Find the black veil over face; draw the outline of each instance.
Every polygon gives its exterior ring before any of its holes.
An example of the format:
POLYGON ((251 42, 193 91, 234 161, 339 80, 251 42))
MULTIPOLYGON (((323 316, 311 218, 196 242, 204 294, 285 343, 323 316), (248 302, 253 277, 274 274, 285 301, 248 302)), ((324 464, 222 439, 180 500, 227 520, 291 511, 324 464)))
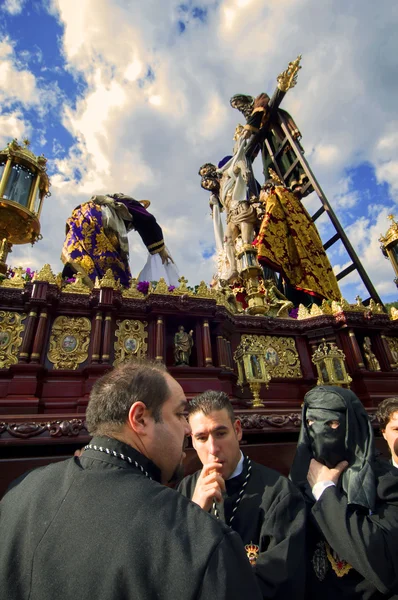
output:
POLYGON ((376 497, 375 477, 371 464, 374 454, 373 431, 367 414, 361 402, 351 390, 333 386, 319 386, 305 394, 302 415, 302 424, 296 453, 290 473, 290 478, 296 486, 302 489, 307 486, 307 476, 310 460, 314 458, 330 468, 343 460, 348 460, 349 466, 342 474, 342 486, 347 496, 349 504, 357 504, 373 511, 376 497), (339 421, 339 427, 333 429, 327 424, 331 421, 339 421), (309 427, 307 422, 315 422, 309 427))

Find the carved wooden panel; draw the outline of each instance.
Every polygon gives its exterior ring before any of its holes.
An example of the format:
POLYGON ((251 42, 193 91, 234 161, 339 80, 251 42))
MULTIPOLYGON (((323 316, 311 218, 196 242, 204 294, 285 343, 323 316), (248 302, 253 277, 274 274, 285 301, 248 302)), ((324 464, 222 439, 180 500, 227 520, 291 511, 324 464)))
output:
POLYGON ((18 352, 22 342, 22 334, 24 330, 24 324, 21 323, 26 317, 26 315, 14 312, 0 311, 0 369, 5 369, 18 362, 18 352))
POLYGON ((91 323, 89 319, 85 317, 72 317, 60 316, 55 319, 52 328, 50 338, 49 350, 47 356, 49 361, 54 364, 54 369, 77 369, 79 365, 86 361, 88 357, 88 348, 90 343, 91 323))

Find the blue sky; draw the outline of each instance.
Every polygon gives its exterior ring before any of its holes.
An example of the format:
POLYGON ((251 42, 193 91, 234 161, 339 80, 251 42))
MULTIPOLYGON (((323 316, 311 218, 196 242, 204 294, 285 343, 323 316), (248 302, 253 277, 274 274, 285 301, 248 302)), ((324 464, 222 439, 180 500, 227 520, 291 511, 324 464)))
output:
MULTIPOLYGON (((278 75, 298 53, 304 54, 298 84, 284 99, 284 107, 292 113, 302 133, 302 143, 312 168, 384 302, 398 299, 393 270, 379 250, 378 236, 388 229, 388 214, 395 211, 397 217, 398 181, 397 87, 396 73, 398 9, 395 2, 362 0, 360 12, 354 0, 339 4, 331 0, 204 0, 200 2, 164 0, 4 0, 0 5, 0 143, 29 136, 33 152, 46 154, 52 182, 52 198, 47 198, 42 217, 43 241, 33 246, 15 246, 9 262, 37 268, 48 261, 58 273, 65 221, 73 207, 97 193, 123 192, 138 198, 150 198, 153 212, 163 226, 167 244, 181 273, 187 277, 191 285, 210 280, 214 271, 214 240, 206 193, 200 188, 199 165, 217 161, 232 150, 234 130, 242 115, 229 107, 229 98, 236 93, 272 93, 278 75)), ((136 275, 147 259, 141 241, 131 234, 131 268, 136 275)), ((354 273, 343 284, 342 293, 348 300, 367 295, 354 273)), ((328 254, 337 272, 350 262, 341 246, 335 245, 328 254)), ((316 222, 324 242, 332 231, 325 217, 316 222)), ((319 207, 316 197, 304 201, 311 214, 319 207)))

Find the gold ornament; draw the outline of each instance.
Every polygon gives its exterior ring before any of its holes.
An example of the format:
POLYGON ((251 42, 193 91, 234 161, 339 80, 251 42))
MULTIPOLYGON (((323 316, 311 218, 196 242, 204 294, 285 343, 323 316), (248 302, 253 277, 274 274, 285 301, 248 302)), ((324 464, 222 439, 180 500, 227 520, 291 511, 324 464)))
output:
POLYGON ((53 272, 52 271, 50 264, 46 263, 40 270, 36 272, 32 280, 34 282, 46 282, 50 284, 57 285, 57 280, 53 272))
POLYGON ((26 318, 26 314, 21 314, 14 312, 0 311, 0 369, 5 369, 18 362, 18 352, 22 342, 22 334, 25 326, 21 322, 26 318))
POLYGON ((397 369, 398 367, 398 337, 393 337, 385 336, 388 345, 394 362, 391 366, 392 368, 397 369))
POLYGON ((81 364, 87 360, 88 356, 88 348, 90 343, 91 323, 89 319, 85 317, 74 317, 60 316, 55 319, 52 328, 50 338, 49 349, 47 354, 48 360, 54 364, 54 369, 71 369, 75 370, 81 364))
POLYGON ((301 68, 300 63, 302 56, 303 55, 299 55, 295 61, 289 62, 287 70, 281 73, 277 78, 278 87, 280 91, 286 92, 297 84, 298 72, 301 68))
POLYGON ((352 380, 346 371, 345 362, 345 353, 337 347, 335 342, 327 342, 324 338, 313 354, 312 361, 316 366, 318 373, 317 385, 335 385, 340 386, 347 385, 348 388, 352 380))
POLYGON ((115 358, 113 365, 115 366, 129 360, 136 359, 141 359, 147 357, 147 342, 148 332, 146 331, 147 325, 147 321, 131 320, 117 320, 116 324, 117 328, 115 334, 117 340, 114 344, 115 358))
POLYGON ((161 277, 158 282, 154 290, 153 289, 153 293, 158 294, 168 294, 173 292, 169 292, 168 286, 164 278, 162 277, 161 277))
POLYGON ((66 285, 62 291, 65 293, 90 294, 91 290, 83 281, 83 273, 77 272, 75 276, 75 281, 66 285))
POLYGON ((128 289, 124 289, 122 293, 122 297, 127 298, 142 299, 146 298, 144 294, 138 290, 137 291, 138 279, 136 278, 132 278, 128 289))
POLYGON ((26 283, 22 276, 25 272, 26 271, 22 267, 18 267, 14 269, 14 275, 13 277, 9 279, 5 279, 2 281, 0 281, 0 287, 11 288, 24 288, 24 287, 26 283))
POLYGON ((191 295, 191 291, 189 290, 187 286, 188 280, 183 276, 182 276, 177 280, 180 284, 174 291, 174 293, 179 294, 191 295))
POLYGON ((105 288, 110 288, 114 290, 118 290, 120 289, 120 285, 119 280, 115 280, 115 278, 111 269, 107 269, 103 278, 99 279, 99 283, 98 284, 100 289, 105 288))

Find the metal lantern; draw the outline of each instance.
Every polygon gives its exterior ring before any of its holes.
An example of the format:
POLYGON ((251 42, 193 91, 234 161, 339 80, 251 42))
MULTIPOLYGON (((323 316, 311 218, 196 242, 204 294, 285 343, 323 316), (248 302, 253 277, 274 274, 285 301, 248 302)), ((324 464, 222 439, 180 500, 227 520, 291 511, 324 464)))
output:
POLYGON ((40 216, 44 197, 49 196, 50 182, 46 170, 47 159, 43 156, 36 156, 29 149, 29 140, 25 139, 22 147, 15 138, 0 153, 0 273, 5 273, 7 269, 6 261, 7 255, 11 250, 12 244, 34 243, 42 238, 40 231, 40 216))
POLYGON ((392 223, 385 236, 380 236, 379 240, 381 243, 381 249, 385 257, 390 259, 392 265, 395 272, 397 276, 394 281, 398 288, 398 224, 395 220, 392 214, 388 216, 392 223))
POLYGON ((315 365, 317 369, 318 375, 317 385, 331 385, 342 386, 347 385, 348 388, 352 380, 348 374, 345 365, 345 356, 343 351, 338 348, 334 342, 326 342, 324 338, 312 356, 312 361, 315 365))
POLYGON ((243 335, 240 343, 234 354, 234 359, 237 364, 238 370, 238 384, 242 389, 245 384, 248 384, 253 395, 252 407, 263 407, 263 403, 260 399, 261 384, 265 384, 267 389, 271 377, 268 365, 265 359, 266 349, 257 336, 243 335))

